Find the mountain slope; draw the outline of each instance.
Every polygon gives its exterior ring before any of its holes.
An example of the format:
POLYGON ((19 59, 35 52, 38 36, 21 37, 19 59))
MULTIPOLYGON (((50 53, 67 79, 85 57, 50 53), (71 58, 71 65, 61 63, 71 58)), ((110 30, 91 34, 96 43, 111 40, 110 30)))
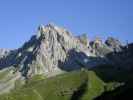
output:
MULTIPOLYGON (((5 88, 8 91, 14 88, 15 81, 19 80, 21 81, 25 81, 25 79, 28 79, 34 76, 34 75, 43 74, 48 77, 63 73, 65 72, 63 71, 69 71, 82 68, 81 67, 81 64, 80 66, 78 62, 77 64, 77 60, 83 64, 84 65, 89 65, 84 61, 84 57, 86 56, 86 59, 88 59, 88 57, 86 55, 91 56, 89 55, 94 56, 90 51, 86 45, 80 42, 80 40, 76 37, 72 36, 72 35, 70 32, 63 28, 58 27, 52 24, 47 24, 49 25, 43 26, 44 25, 39 26, 37 33, 37 34, 32 36, 30 40, 24 43, 20 48, 6 52, 5 50, 0 53, 1 56, 0 61, 0 67, 1 71, 0 73, 3 73, 4 70, 8 70, 8 73, 10 73, 10 77, 11 77, 14 79, 12 83, 11 82, 11 86, 9 89, 8 87, 0 88, 1 93, 4 93, 5 88), (85 56, 82 54, 77 56, 77 52, 83 52, 86 54, 85 56), (71 55, 73 55, 70 60, 69 61, 71 55)), ((6 83, 10 85, 10 82, 7 81, 6 83)), ((0 83, 3 84, 4 80, 3 82, 2 79, 0 83)), ((4 79, 6 79, 5 75, 3 78, 4 79)), ((2 87, 4 86, 2 85, 1 85, 2 87)))
POLYGON ((32 36, 30 40, 24 43, 20 48, 13 50, 6 50, 0 49, 0 91, 1 97, 0 95, 0 100, 41 100, 45 99, 52 100, 91 100, 103 94, 109 93, 115 91, 118 87, 120 88, 124 86, 122 89, 122 92, 131 87, 132 89, 132 74, 133 70, 132 66, 133 64, 132 60, 133 56, 133 45, 131 44, 124 46, 120 43, 120 41, 114 38, 110 37, 103 43, 101 39, 98 38, 94 40, 89 42, 87 36, 84 34, 80 36, 73 36, 72 33, 63 28, 56 26, 52 24, 45 25, 47 26, 40 25, 38 29, 37 34, 32 36))

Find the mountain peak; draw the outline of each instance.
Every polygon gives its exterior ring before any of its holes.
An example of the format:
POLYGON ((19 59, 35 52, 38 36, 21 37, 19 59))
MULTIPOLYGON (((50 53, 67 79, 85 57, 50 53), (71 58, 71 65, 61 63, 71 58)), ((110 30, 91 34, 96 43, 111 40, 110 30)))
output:
POLYGON ((51 30, 60 28, 53 23, 49 23, 45 25, 41 24, 40 26, 39 24, 38 31, 42 31, 45 32, 45 30, 51 30))
POLYGON ((48 23, 50 24, 44 25, 42 24, 38 26, 37 38, 38 37, 39 37, 46 33, 50 33, 47 31, 55 29, 54 27, 56 26, 52 23, 48 23))
MULTIPOLYGON (((28 75, 32 76, 37 74, 40 73, 52 75, 50 74, 53 73, 53 72, 57 74, 61 72, 63 68, 64 69, 67 70, 80 69, 82 66, 78 63, 82 63, 82 65, 87 66, 95 66, 97 63, 96 64, 92 63, 91 64, 87 61, 90 61, 88 57, 85 56, 92 56, 92 57, 96 56, 96 54, 92 52, 92 50, 97 52, 95 49, 96 46, 97 47, 98 42, 100 45, 100 50, 102 46, 103 47, 100 40, 98 38, 97 42, 96 40, 92 47, 91 46, 88 41, 86 35, 84 35, 78 38, 72 35, 71 32, 70 32, 64 28, 59 27, 53 24, 54 23, 50 23, 46 25, 40 25, 38 28, 38 30, 37 35, 34 36, 20 48, 10 53, 8 57, 4 58, 4 61, 8 62, 6 67, 9 66, 17 66, 17 68, 22 75, 23 76, 27 77, 28 75), (85 58, 85 59, 83 58, 84 56, 85 58)), ((97 49, 99 50, 99 45, 98 48, 96 48, 97 49)), ((3 67, 3 62, 2 65, 3 67)))

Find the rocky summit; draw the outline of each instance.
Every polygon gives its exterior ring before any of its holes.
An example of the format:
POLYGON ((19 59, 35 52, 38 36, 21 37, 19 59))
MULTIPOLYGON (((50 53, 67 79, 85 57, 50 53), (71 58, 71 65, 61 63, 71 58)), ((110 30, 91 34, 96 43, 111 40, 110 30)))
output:
MULTIPOLYGON (((25 81, 29 80, 35 76, 38 75, 42 75, 48 78, 49 77, 54 77, 57 75, 77 70, 79 71, 83 69, 84 70, 96 70, 96 68, 101 68, 97 66, 101 66, 106 65, 113 66, 118 66, 123 69, 124 67, 122 67, 128 64, 127 68, 124 69, 128 70, 132 69, 131 65, 133 65, 131 59, 133 57, 132 52, 132 44, 125 46, 122 45, 120 41, 112 37, 107 38, 107 39, 104 43, 100 38, 96 38, 95 40, 88 39, 88 35, 84 34, 80 36, 75 36, 69 31, 64 28, 56 26, 57 25, 52 24, 48 24, 46 25, 40 25, 37 30, 37 33, 31 37, 31 39, 23 44, 20 48, 14 50, 10 50, 0 49, 0 94, 7 92, 8 92, 16 87, 16 82, 20 81, 19 85, 20 84, 25 84, 25 81), (121 63, 124 58, 125 62, 121 63)), ((41 99, 37 99, 35 100, 39 100, 41 99)), ((101 84, 103 84, 102 81, 101 84)), ((27 99, 22 99, 25 100, 27 99)))

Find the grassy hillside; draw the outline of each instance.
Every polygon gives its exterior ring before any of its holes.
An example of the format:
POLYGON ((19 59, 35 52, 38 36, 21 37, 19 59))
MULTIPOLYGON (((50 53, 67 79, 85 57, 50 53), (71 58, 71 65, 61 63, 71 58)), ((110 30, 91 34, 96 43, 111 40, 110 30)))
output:
POLYGON ((45 80, 45 77, 40 75, 35 76, 31 79, 26 82, 27 84, 21 87, 15 89, 10 92, 11 93, 1 95, 0 98, 0 100, 91 100, 99 96, 104 92, 113 90, 112 88, 118 83, 114 82, 110 82, 106 83, 98 77, 94 71, 88 71, 84 70, 82 71, 76 71, 70 72, 60 75, 55 76, 50 78, 46 78, 45 80))

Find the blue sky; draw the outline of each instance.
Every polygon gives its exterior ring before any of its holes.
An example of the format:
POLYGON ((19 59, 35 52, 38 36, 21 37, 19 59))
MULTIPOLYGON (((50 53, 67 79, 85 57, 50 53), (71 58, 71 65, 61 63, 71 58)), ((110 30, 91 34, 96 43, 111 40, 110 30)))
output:
POLYGON ((52 22, 57 25, 60 26, 64 27, 71 31, 74 35, 78 35, 83 33, 87 33, 89 37, 89 38, 93 39, 96 35, 104 39, 105 37, 109 36, 113 36, 119 39, 124 42, 127 40, 130 42, 133 42, 133 0, 0 0, 0 48, 11 48, 11 49, 20 47, 25 41, 29 40, 30 37, 36 32, 38 25, 42 24, 46 24, 50 22, 52 22))

